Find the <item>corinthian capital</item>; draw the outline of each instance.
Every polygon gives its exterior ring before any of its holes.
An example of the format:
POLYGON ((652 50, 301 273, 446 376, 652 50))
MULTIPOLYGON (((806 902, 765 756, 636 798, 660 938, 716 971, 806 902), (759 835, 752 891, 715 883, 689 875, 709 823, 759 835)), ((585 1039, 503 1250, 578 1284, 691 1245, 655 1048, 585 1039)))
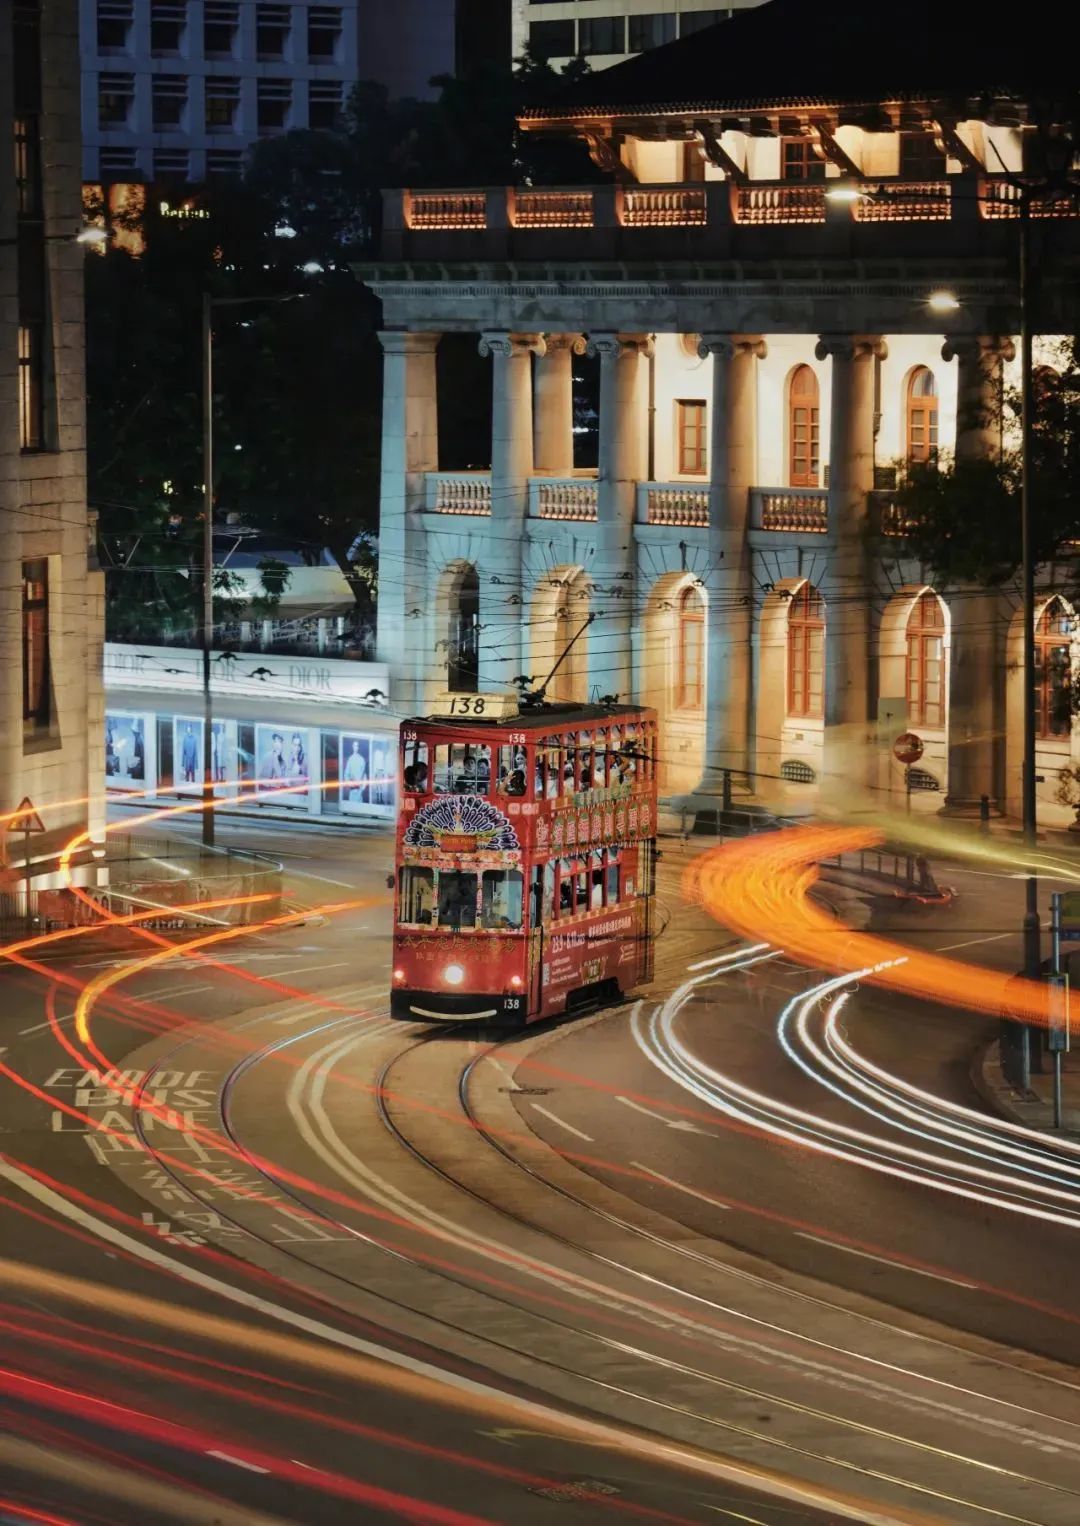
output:
POLYGON ((623 359, 635 356, 646 356, 652 354, 652 342, 648 335, 624 335, 612 332, 597 332, 589 335, 586 352, 591 357, 623 359))
POLYGON ((734 359, 737 354, 748 354, 763 360, 767 354, 767 346, 765 340, 758 336, 711 334, 706 333, 698 337, 697 352, 700 358, 704 359, 712 355, 728 361, 734 359))
POLYGON ((538 334, 514 333, 499 331, 484 331, 479 341, 479 352, 483 357, 498 356, 506 358, 531 354, 543 355, 546 349, 544 338, 538 334))
POLYGON ((941 353, 943 360, 948 362, 956 358, 962 363, 977 364, 993 363, 999 360, 1012 361, 1015 356, 1015 344, 1009 336, 956 335, 948 337, 943 343, 941 353))
POLYGON ((886 359, 888 352, 886 342, 878 336, 866 336, 842 334, 822 334, 815 347, 815 356, 819 361, 831 357, 837 360, 850 362, 859 358, 874 357, 880 359, 886 359))

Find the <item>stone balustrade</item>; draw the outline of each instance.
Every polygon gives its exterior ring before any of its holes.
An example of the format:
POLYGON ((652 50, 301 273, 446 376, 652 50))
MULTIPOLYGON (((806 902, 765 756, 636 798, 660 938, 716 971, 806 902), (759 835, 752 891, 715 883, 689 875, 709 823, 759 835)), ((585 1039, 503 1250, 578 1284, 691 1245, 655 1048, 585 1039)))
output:
POLYGON ((598 489, 596 480, 541 478, 532 478, 529 487, 529 512, 531 517, 551 520, 592 521, 597 520, 598 489))
POLYGON ((707 527, 709 522, 709 494, 707 488, 696 488, 678 484, 641 483, 639 487, 637 520, 648 524, 690 527, 707 527))
POLYGON ((952 214, 951 183, 946 179, 929 182, 906 182, 893 188, 889 183, 882 183, 878 193, 852 203, 852 214, 856 222, 888 222, 949 221, 952 214))
POLYGON ((820 224, 826 221, 825 183, 787 182, 758 182, 737 186, 733 211, 735 221, 751 225, 796 224, 820 224))
POLYGON ((513 226, 519 228, 587 228, 593 225, 593 198, 590 190, 531 190, 514 189, 509 199, 510 219, 513 226))
POLYGON ((794 489, 752 488, 751 493, 751 524, 753 528, 765 531, 807 534, 825 534, 828 528, 828 494, 826 489, 794 489))
POLYGON ((655 187, 624 187, 621 200, 621 223, 628 227, 689 227, 706 225, 708 218, 706 194, 704 186, 687 186, 655 187))
POLYGON ((453 515, 491 515, 491 472, 427 473, 425 507, 430 512, 453 515))

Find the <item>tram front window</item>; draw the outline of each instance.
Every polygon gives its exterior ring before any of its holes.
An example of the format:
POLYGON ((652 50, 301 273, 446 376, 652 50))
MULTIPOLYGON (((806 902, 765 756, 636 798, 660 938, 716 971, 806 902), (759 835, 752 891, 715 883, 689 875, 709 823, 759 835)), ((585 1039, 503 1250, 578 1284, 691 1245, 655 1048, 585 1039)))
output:
POLYGON ((412 793, 423 793, 427 791, 429 778, 428 749, 426 742, 413 739, 406 742, 404 750, 403 783, 406 791, 412 793))
POLYGON ((485 870, 482 877, 481 924, 484 928, 518 929, 522 924, 522 899, 523 881, 521 872, 517 870, 485 870))
POLYGON ((440 927, 449 927, 454 930, 476 926, 477 874, 459 871, 440 871, 438 885, 438 922, 440 927))

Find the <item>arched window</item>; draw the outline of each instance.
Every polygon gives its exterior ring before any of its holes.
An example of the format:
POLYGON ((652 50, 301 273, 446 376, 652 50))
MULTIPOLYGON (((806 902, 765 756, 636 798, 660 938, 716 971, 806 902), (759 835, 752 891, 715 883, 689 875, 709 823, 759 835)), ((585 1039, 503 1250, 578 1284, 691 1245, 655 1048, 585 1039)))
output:
POLYGON ((791 374, 789 386, 788 412, 789 477, 791 486, 817 487, 819 478, 819 395, 817 377, 812 368, 801 364, 791 374))
POLYGON ((479 578, 475 567, 470 566, 463 569, 456 581, 452 592, 449 617, 447 685, 451 692, 474 693, 478 691, 479 583, 479 578))
POLYGON ((678 603, 678 668, 676 678, 677 702, 680 708, 698 710, 702 708, 704 696, 705 625, 705 605, 700 589, 691 584, 683 590, 678 603))
POLYGON ((787 656, 788 695, 787 712, 792 717, 819 717, 823 715, 824 673, 825 607, 819 592, 808 583, 803 583, 792 598, 788 613, 787 656))
POLYGON ((934 373, 926 367, 917 367, 911 374, 908 384, 906 414, 906 456, 910 462, 927 462, 936 459, 938 446, 938 398, 934 373))
POLYGON ((906 629, 906 694, 909 723, 916 726, 941 727, 945 724, 944 613, 940 600, 932 591, 926 590, 915 602, 908 619, 906 629))
POLYGON ((1062 601, 1056 598, 1049 602, 1036 623, 1035 640, 1035 691, 1037 735, 1043 739, 1069 735, 1071 721, 1071 675, 1070 638, 1072 621, 1062 601))

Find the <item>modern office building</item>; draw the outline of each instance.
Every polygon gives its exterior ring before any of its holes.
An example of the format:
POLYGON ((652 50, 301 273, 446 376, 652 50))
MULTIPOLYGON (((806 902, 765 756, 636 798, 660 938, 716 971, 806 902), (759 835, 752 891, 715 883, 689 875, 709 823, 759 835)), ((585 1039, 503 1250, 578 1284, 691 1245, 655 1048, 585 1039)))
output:
MULTIPOLYGON (((522 129, 581 137, 613 177, 600 187, 387 193, 382 263, 361 272, 383 301, 385 372, 378 647, 406 714, 448 688, 504 691, 519 674, 541 681, 589 614, 595 617, 554 679, 553 698, 619 697, 655 706, 661 719, 663 788, 670 794, 716 788, 724 772, 790 809, 832 798, 903 804, 905 776, 891 749, 899 732, 916 731, 924 752, 911 777, 917 809, 1019 809, 1022 750, 1021 601, 1016 585, 939 587, 911 553, 889 489, 907 462, 993 456, 1010 437, 1005 397, 1019 382, 1018 190, 1036 134, 1035 90, 1069 92, 1035 31, 1001 36, 981 25, 975 3, 915 1, 881 59, 877 17, 837 1, 772 0, 717 27, 587 78, 573 97, 524 116, 522 129), (450 472, 438 428, 437 349, 467 332, 491 361, 490 469, 450 472), (599 367, 599 469, 575 466, 573 355, 587 349, 599 367)), ((1073 814, 1054 800, 1060 769, 1080 759, 1080 732, 1067 702, 1080 653, 1069 583, 1074 563, 1040 568, 1035 616, 1039 815, 1062 824, 1073 814)), ((1032 185, 1032 239, 1040 277, 1029 313, 1037 365, 1054 366, 1052 335, 1077 332, 1070 296, 1080 258, 1078 201, 1032 185)))
POLYGON ((358 0, 326 0, 322 3, 258 3, 254 0, 79 0, 82 59, 83 178, 90 183, 131 180, 199 182, 208 177, 239 173, 246 149, 261 138, 296 128, 332 126, 338 118, 350 87, 362 73, 358 48, 358 0))
POLYGON ((32 859, 42 859, 84 825, 99 834, 103 820, 101 777, 103 581, 89 566, 84 450, 83 247, 75 241, 81 227, 78 98, 79 56, 76 0, 15 0, 0 11, 0 114, 13 138, 14 153, 0 182, 0 664, 3 713, 0 728, 0 885, 20 876, 28 840, 32 859), (6 817, 29 799, 47 829, 25 840, 6 817))
POLYGON ((692 34, 726 19, 759 0, 734 0, 720 7, 707 0, 513 0, 513 53, 520 57, 528 43, 558 66, 578 55, 586 57, 593 69, 606 68, 628 57, 692 34))

